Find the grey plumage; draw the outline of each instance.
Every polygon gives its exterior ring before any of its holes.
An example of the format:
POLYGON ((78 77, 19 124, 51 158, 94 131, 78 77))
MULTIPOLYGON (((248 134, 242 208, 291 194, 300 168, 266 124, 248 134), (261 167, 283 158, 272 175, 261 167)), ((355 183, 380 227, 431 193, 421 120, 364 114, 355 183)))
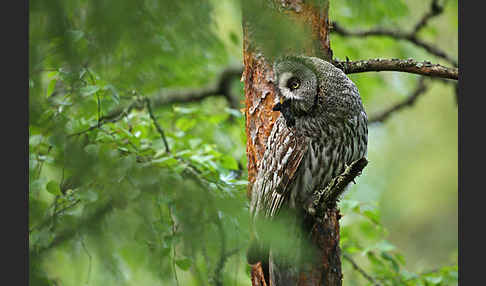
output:
MULTIPOLYGON (((277 93, 274 110, 281 112, 268 139, 264 155, 259 164, 255 182, 252 187, 250 209, 254 230, 255 241, 258 245, 262 230, 256 226, 263 221, 275 221, 283 210, 293 210, 293 215, 297 217, 294 223, 299 224, 306 215, 304 210, 312 203, 312 193, 325 187, 334 177, 338 175, 352 162, 366 155, 367 149, 367 119, 357 87, 342 71, 329 63, 317 58, 301 56, 287 56, 276 61, 273 68, 277 93)), ((268 259, 268 252, 272 245, 267 247, 260 245, 256 256, 266 256, 248 258, 259 261, 268 259)))

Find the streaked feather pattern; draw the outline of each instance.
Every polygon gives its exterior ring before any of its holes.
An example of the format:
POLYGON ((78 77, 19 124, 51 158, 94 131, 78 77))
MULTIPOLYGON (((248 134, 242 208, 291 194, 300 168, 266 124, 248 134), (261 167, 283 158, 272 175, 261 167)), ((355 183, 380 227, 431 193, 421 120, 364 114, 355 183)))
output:
MULTIPOLYGON (((365 156, 367 151, 367 119, 358 90, 352 81, 340 70, 319 58, 297 56, 284 58, 273 65, 280 94, 276 99, 280 104, 278 110, 282 113, 276 121, 268 138, 264 155, 259 163, 257 176, 251 192, 250 209, 253 225, 257 225, 260 220, 277 220, 282 209, 296 209, 295 215, 301 216, 312 201, 312 196, 315 191, 323 189, 333 178, 343 172, 350 163, 365 156), (299 78, 300 88, 292 90, 286 83, 287 79, 299 78), (283 79, 278 77, 283 74, 283 79)), ((270 261, 270 269, 274 270, 273 277, 286 277, 283 273, 274 271, 286 269, 284 265, 270 261)), ((278 257, 271 250, 271 246, 255 248, 262 250, 260 261, 268 261, 268 255, 278 257)), ((258 245, 258 230, 253 228, 254 236, 258 245)), ((289 229, 295 229, 294 225, 289 225, 289 229)), ((297 218, 294 223, 300 223, 297 218)))

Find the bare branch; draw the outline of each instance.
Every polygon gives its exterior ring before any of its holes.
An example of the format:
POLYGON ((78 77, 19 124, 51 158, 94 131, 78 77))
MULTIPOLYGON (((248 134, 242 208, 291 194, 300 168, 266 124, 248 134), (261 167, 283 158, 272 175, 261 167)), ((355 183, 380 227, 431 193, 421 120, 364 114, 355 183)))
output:
POLYGON ((458 64, 456 60, 452 58, 439 48, 420 39, 417 37, 418 32, 425 27, 430 19, 439 15, 443 12, 443 6, 439 5, 438 0, 432 0, 429 11, 415 24, 413 30, 410 32, 399 30, 388 29, 379 27, 367 30, 349 30, 343 27, 338 22, 332 22, 331 26, 332 26, 331 32, 338 34, 342 36, 359 37, 379 36, 392 38, 396 40, 404 40, 424 49, 429 53, 447 61, 457 68, 458 64))
POLYGON ((348 30, 340 26, 337 22, 333 22, 333 29, 332 31, 342 36, 364 37, 373 36, 380 36, 389 37, 398 40, 403 40, 408 41, 412 43, 417 46, 422 48, 431 54, 443 59, 455 66, 458 66, 457 61, 453 59, 449 56, 443 51, 436 47, 418 38, 415 34, 411 33, 407 33, 402 31, 390 30, 382 28, 376 28, 368 30, 362 31, 354 31, 348 30))
POLYGON ((421 47, 429 53, 445 60, 450 63, 454 66, 456 67, 458 66, 458 62, 452 58, 443 51, 441 50, 437 47, 425 42, 414 35, 413 36, 409 35, 404 39, 409 41, 417 46, 421 47))
POLYGON ((308 207, 308 212, 313 215, 320 217, 323 212, 328 208, 333 207, 350 182, 354 182, 354 179, 359 176, 368 163, 367 159, 364 157, 353 162, 348 166, 346 167, 345 171, 335 178, 327 185, 325 189, 318 191, 314 193, 313 198, 312 205, 308 207))
MULTIPOLYGON (((166 90, 154 95, 148 97, 150 100, 150 108, 156 108, 168 104, 197 102, 211 96, 223 96, 227 99, 231 108, 237 109, 239 103, 237 98, 231 94, 231 82, 234 77, 241 75, 243 67, 238 65, 226 67, 220 74, 216 82, 201 88, 193 88, 170 90, 166 90)), ((131 110, 136 109, 142 109, 147 105, 147 101, 144 99, 142 100, 138 97, 128 104, 120 106, 114 109, 106 115, 99 117, 98 123, 84 130, 68 135, 70 137, 80 135, 89 132, 102 126, 107 123, 113 123, 121 119, 130 113, 131 110)), ((157 129, 160 133, 159 128, 157 129)))
POLYGON ((417 34, 421 29, 425 27, 430 19, 439 15, 442 14, 444 7, 440 5, 439 6, 438 0, 432 0, 431 4, 430 5, 430 9, 421 19, 415 26, 415 27, 412 32, 412 34, 417 34))
POLYGON ((130 111, 135 108, 143 108, 143 101, 141 101, 138 97, 137 99, 127 106, 119 110, 119 112, 111 114, 111 113, 107 116, 103 116, 99 118, 97 124, 90 127, 84 130, 74 133, 67 135, 67 137, 71 137, 83 134, 91 131, 95 129, 101 128, 104 124, 108 123, 112 123, 116 122, 120 120, 129 114, 130 111))
POLYGON ((35 250, 35 255, 41 255, 45 252, 61 244, 66 241, 68 241, 74 237, 75 235, 89 226, 92 226, 99 223, 105 216, 113 210, 113 201, 111 200, 105 204, 97 209, 92 215, 82 220, 77 224, 71 227, 66 229, 59 233, 46 245, 41 246, 35 250))
MULTIPOLYGON (((231 95, 230 85, 233 78, 237 76, 241 76, 243 68, 241 65, 231 66, 224 69, 219 75, 216 82, 200 88, 191 88, 172 90, 164 90, 159 93, 149 96, 153 109, 167 104, 186 103, 200 101, 211 96, 222 96, 228 99, 231 107, 237 109, 238 103, 238 99, 231 95)), ((103 120, 107 120, 118 117, 121 114, 135 108, 141 108, 144 106, 137 100, 135 100, 127 105, 121 106, 113 110, 107 115, 101 118, 103 120)))
POLYGON ((214 274, 212 278, 214 285, 221 286, 223 285, 223 281, 222 272, 229 257, 237 253, 238 253, 239 249, 237 248, 227 252, 226 234, 224 230, 222 222, 219 216, 215 216, 214 222, 218 229, 220 237, 220 241, 221 249, 220 256, 217 264, 215 268, 214 274))
POLYGON ((87 248, 84 241, 84 237, 81 236, 80 241, 83 248, 88 257, 89 261, 88 262, 88 270, 87 279, 85 283, 89 285, 90 277, 91 273, 92 257, 87 248))
POLYGON ((375 279, 365 272, 350 256, 345 253, 343 254, 343 258, 349 261, 355 270, 356 270, 365 278, 371 283, 375 286, 381 286, 381 284, 377 283, 375 279))
POLYGON ((145 98, 146 103, 149 115, 153 122, 156 128, 162 139, 167 153, 170 153, 170 151, 165 135, 163 130, 157 121, 155 117, 151 106, 151 102, 149 98, 145 98))
MULTIPOLYGON (((458 69, 446 67, 426 61, 420 62, 410 59, 406 60, 394 59, 369 59, 371 60, 348 61, 341 61, 335 60, 331 63, 348 74, 367 72, 392 71, 414 73, 439 78, 453 79, 458 80, 458 69)), ((231 95, 230 87, 231 81, 234 77, 241 75, 243 67, 238 65, 226 67, 220 74, 216 82, 200 88, 193 88, 174 90, 166 90, 154 95, 149 96, 152 108, 156 108, 165 105, 179 103, 186 103, 200 101, 211 96, 224 96, 228 101, 231 108, 237 109, 239 103, 237 98, 231 95)), ((121 119, 134 109, 143 109, 147 102, 138 98, 126 105, 123 105, 113 110, 106 115, 100 118, 99 123, 84 130, 68 135, 71 136, 76 136, 96 129, 107 123, 112 123, 121 119)))
MULTIPOLYGON (((352 61, 343 61, 333 60, 332 64, 339 68, 347 74, 367 72, 394 71, 411 73, 429 76, 440 80, 449 79, 458 80, 458 68, 445 67, 438 64, 433 64, 428 61, 419 62, 412 59, 403 60, 397 59, 382 59, 379 58, 375 59, 352 61)), ((150 107, 158 107, 169 104, 194 102, 199 101, 211 96, 224 96, 228 101, 232 108, 237 109, 239 103, 237 98, 231 95, 230 87, 231 81, 234 77, 241 75, 243 67, 236 65, 225 68, 220 74, 216 83, 200 88, 194 88, 175 90, 167 90, 152 96, 146 97, 150 99, 150 107)), ((131 110, 136 109, 143 109, 147 102, 137 98, 130 103, 117 108, 99 119, 98 123, 84 130, 68 135, 68 137, 84 134, 100 127, 107 123, 113 123, 128 115, 131 110)), ((157 128, 158 132, 162 134, 159 129, 157 128)))
POLYGON ((416 87, 414 91, 408 98, 403 101, 396 104, 385 110, 370 117, 368 124, 372 123, 383 122, 388 119, 391 114, 404 108, 412 106, 415 102, 418 97, 426 92, 427 88, 424 82, 426 78, 421 77, 418 82, 416 87))
POLYGON ((444 66, 437 64, 433 64, 427 61, 419 62, 412 59, 403 60, 399 59, 382 59, 379 58, 375 59, 354 61, 340 61, 334 60, 332 63, 337 67, 344 71, 347 74, 367 72, 392 71, 405 72, 423 75, 457 80, 459 72, 457 68, 444 67, 444 66))
POLYGON ((54 220, 57 216, 63 213, 67 210, 73 208, 81 201, 78 199, 74 201, 74 202, 67 206, 59 210, 55 210, 53 214, 43 221, 37 225, 29 229, 29 234, 33 232, 35 230, 37 230, 44 227, 54 220))

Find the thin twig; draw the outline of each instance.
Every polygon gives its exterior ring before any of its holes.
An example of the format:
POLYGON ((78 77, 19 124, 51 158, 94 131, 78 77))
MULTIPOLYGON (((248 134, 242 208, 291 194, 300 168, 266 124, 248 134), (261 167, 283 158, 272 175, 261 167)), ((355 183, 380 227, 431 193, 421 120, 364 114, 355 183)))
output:
POLYGON ((113 201, 109 201, 104 205, 96 210, 92 215, 86 218, 81 220, 78 224, 76 224, 69 228, 65 229, 61 232, 56 235, 53 240, 51 240, 48 244, 40 246, 36 251, 36 255, 41 255, 45 252, 61 244, 62 243, 71 239, 80 231, 87 227, 100 222, 102 218, 104 218, 107 214, 113 210, 113 201))
POLYGON ((437 47, 422 40, 417 35, 420 30, 425 27, 430 19, 441 14, 443 10, 443 6, 439 5, 437 0, 432 0, 430 10, 415 24, 413 29, 411 32, 407 32, 400 30, 385 29, 380 27, 367 30, 349 30, 343 27, 338 22, 332 22, 332 27, 331 31, 342 36, 362 37, 375 36, 380 36, 389 37, 398 40, 404 40, 424 49, 429 53, 447 61, 456 67, 458 66, 457 61, 453 59, 437 47))
POLYGON ((128 112, 131 110, 127 110, 117 115, 117 117, 107 119, 102 117, 101 118, 97 123, 96 125, 91 126, 88 128, 84 130, 70 134, 67 135, 68 138, 71 137, 80 135, 102 127, 104 124, 109 123, 113 123, 118 121, 128 115, 128 112))
POLYGON ((412 32, 412 34, 416 34, 423 28, 427 25, 429 20, 441 14, 442 14, 444 7, 440 5, 439 6, 438 0, 432 0, 430 6, 430 10, 425 13, 424 15, 415 26, 412 32))
POLYGON ((57 219, 57 213, 59 204, 59 200, 60 196, 58 195, 56 195, 54 199, 54 207, 52 217, 51 215, 51 220, 50 231, 54 232, 56 227, 57 219))
MULTIPOLYGON (((43 165, 45 161, 46 160, 41 160, 38 167, 37 168, 36 173, 37 171, 36 178, 40 178, 41 173, 43 165)), ((51 145, 49 145, 48 149, 45 156, 47 157, 52 149, 54 147, 51 145)), ((40 147, 40 144, 39 145, 40 147)))
POLYGON ((102 119, 101 112, 101 104, 99 95, 98 93, 96 94, 97 98, 97 120, 98 124, 97 122, 98 127, 100 126, 101 122, 101 117, 102 119))
MULTIPOLYGON (((229 66, 221 71, 215 82, 199 88, 190 88, 182 89, 164 90, 158 93, 149 96, 153 108, 171 104, 184 103, 197 102, 212 96, 222 96, 227 99, 231 108, 236 109, 238 108, 238 99, 231 94, 230 84, 235 77, 241 76, 243 69, 242 65, 236 65, 234 66, 229 66)), ((126 110, 130 110, 136 107, 140 107, 140 101, 135 100, 127 105, 123 105, 114 109, 101 119, 109 119, 114 117, 118 117, 118 115, 126 110)))
POLYGON ((153 113, 152 107, 151 106, 151 102, 149 98, 145 98, 146 103, 149 115, 153 122, 164 143, 165 147, 167 153, 170 153, 170 151, 165 135, 163 130, 159 124, 158 123, 153 113))
POLYGON ((365 278, 375 286, 381 286, 376 280, 364 271, 350 256, 345 253, 343 254, 343 258, 349 261, 352 265, 355 270, 356 270, 365 278))
POLYGON ((82 200, 78 199, 71 204, 63 208, 64 209, 57 210, 53 213, 54 214, 42 222, 35 226, 30 229, 29 230, 29 234, 33 231, 41 228, 48 224, 48 223, 52 221, 52 217, 57 216, 61 214, 67 210, 77 205, 77 204, 82 200))
MULTIPOLYGON (((159 220, 163 225, 164 218, 163 213, 162 215, 161 200, 160 201, 161 194, 159 194, 157 204, 158 209, 159 213, 159 220)), ((162 271, 163 267, 162 267, 164 259, 165 258, 161 255, 159 255, 159 270, 160 279, 164 279, 164 275, 162 271)), ((158 230, 153 229, 158 233, 159 245, 162 246, 163 244, 163 237, 162 233, 158 230)), ((132 185, 134 184, 132 183, 131 183, 132 185)))
POLYGON ((368 122, 369 124, 372 123, 383 122, 387 120, 391 114, 400 110, 406 107, 409 107, 413 105, 418 97, 426 92, 427 88, 424 82, 425 77, 421 77, 418 82, 416 87, 413 93, 404 100, 379 113, 378 113, 373 116, 371 116, 368 122))
POLYGON ((218 229, 220 235, 220 239, 221 251, 220 257, 215 269, 213 278, 215 285, 220 286, 224 285, 223 284, 221 274, 224 267, 224 265, 226 261, 226 237, 221 221, 218 216, 218 214, 216 214, 215 223, 218 229))
MULTIPOLYGON (((176 267, 175 263, 176 259, 176 249, 175 245, 172 245, 173 255, 172 264, 174 275, 175 281, 177 286, 179 285, 179 284, 176 267)), ((172 215, 172 212, 170 204, 168 207, 169 216, 171 221, 172 235, 173 236, 175 236, 177 229, 175 221, 172 215)))
POLYGON ((425 50, 429 53, 445 60, 455 66, 458 66, 457 61, 453 59, 449 56, 443 51, 436 47, 420 39, 414 34, 412 34, 401 31, 390 30, 381 28, 376 28, 368 30, 359 31, 354 31, 348 30, 340 26, 337 22, 333 22, 333 29, 332 31, 342 36, 364 37, 373 36, 382 36, 392 38, 397 40, 401 40, 408 41, 419 47, 423 48, 425 50))
POLYGON ((87 284, 89 285, 91 270, 92 258, 84 242, 84 239, 81 235, 81 244, 88 257, 89 261, 89 265, 87 278, 86 283, 87 284))
POLYGON ((420 39, 415 35, 408 34, 401 31, 397 31, 389 30, 378 28, 365 31, 350 31, 343 28, 338 24, 334 21, 333 26, 335 32, 343 36, 365 37, 372 36, 383 36, 393 38, 397 40, 403 40, 408 41, 425 50, 429 53, 445 60, 457 67, 458 65, 457 61, 453 59, 444 52, 438 48, 432 45, 427 43, 420 39))
POLYGON ((222 223, 219 217, 215 217, 215 223, 217 227, 220 234, 221 240, 221 250, 219 260, 216 266, 214 273, 213 280, 215 285, 221 286, 223 285, 223 281, 221 275, 222 272, 226 263, 227 259, 233 255, 239 252, 240 249, 238 248, 228 251, 226 249, 227 245, 226 244, 226 236, 223 227, 222 223))
POLYGON ((458 264, 453 264, 451 265, 447 265, 434 269, 433 269, 419 273, 416 277, 412 277, 405 280, 404 282, 406 282, 419 279, 423 277, 422 276, 433 274, 439 272, 445 267, 453 267, 457 265, 458 264))

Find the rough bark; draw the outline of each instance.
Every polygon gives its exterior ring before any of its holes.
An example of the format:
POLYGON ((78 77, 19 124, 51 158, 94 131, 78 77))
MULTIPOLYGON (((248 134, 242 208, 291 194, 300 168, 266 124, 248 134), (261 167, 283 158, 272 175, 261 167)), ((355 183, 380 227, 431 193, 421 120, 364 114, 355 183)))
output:
POLYGON ((340 61, 333 61, 334 65, 342 70, 347 74, 367 72, 395 71, 405 72, 435 77, 458 80, 459 73, 458 68, 450 68, 437 64, 433 64, 428 61, 419 62, 412 59, 403 60, 399 59, 382 59, 378 58, 376 59, 362 60, 350 62, 340 61))
MULTIPOLYGON (((249 28, 252 23, 245 22, 245 14, 244 17, 243 29, 244 35, 244 66, 243 79, 245 87, 245 109, 247 142, 248 174, 249 179, 248 194, 249 195, 257 173, 257 167, 265 151, 265 144, 279 113, 272 111, 274 97, 274 93, 272 81, 273 75, 271 63, 259 50, 258 43, 255 43, 251 37, 249 28)), ((307 266, 305 271, 301 271, 296 279, 298 281, 297 285, 342 285, 342 278, 339 241, 339 222, 340 216, 338 208, 328 208, 323 217, 312 222, 313 227, 310 236, 319 262, 307 266)), ((275 5, 280 5, 281 11, 292 20, 309 27, 312 32, 312 41, 300 50, 292 50, 291 53, 315 56, 331 61, 332 55, 329 38, 328 1, 323 1, 324 5, 311 4, 311 1, 287 0, 285 1, 274 1, 275 5)), ((258 263, 252 266, 252 285, 269 285, 263 279, 261 274, 268 275, 258 263)), ((289 49, 281 48, 288 54, 289 49)))

